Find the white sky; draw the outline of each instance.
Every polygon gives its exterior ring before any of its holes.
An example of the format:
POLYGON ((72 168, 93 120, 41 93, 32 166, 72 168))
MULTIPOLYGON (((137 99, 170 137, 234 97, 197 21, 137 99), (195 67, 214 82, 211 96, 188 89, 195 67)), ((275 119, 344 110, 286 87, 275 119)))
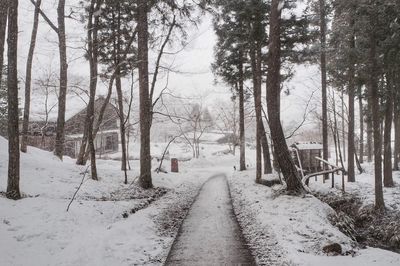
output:
MULTIPOLYGON (((207 15, 197 29, 191 29, 189 38, 190 44, 181 52, 173 57, 164 59, 165 64, 173 63, 173 68, 179 72, 169 74, 168 86, 174 93, 182 95, 193 95, 205 97, 207 102, 212 103, 220 99, 230 99, 230 89, 223 84, 216 84, 215 79, 211 71, 211 64, 213 60, 213 49, 216 39, 212 28, 211 17, 207 15)), ((285 85, 291 88, 291 96, 282 96, 282 117, 285 123, 291 123, 300 120, 303 112, 304 105, 310 95, 319 85, 319 72, 317 67, 309 67, 299 66, 295 77, 290 83, 285 85)), ((53 71, 58 74, 58 51, 56 35, 45 22, 41 20, 35 53, 33 79, 37 78, 44 72, 53 71)), ((71 82, 77 76, 87 80, 89 75, 89 69, 88 64, 83 57, 84 52, 81 47, 85 37, 84 25, 67 19, 69 74, 71 82)), ((29 46, 33 15, 33 5, 28 1, 20 1, 19 33, 19 66, 20 78, 24 81, 26 59, 29 46)), ((67 104, 67 116, 71 115, 84 106, 83 102, 75 97, 69 97, 67 104)), ((52 20, 56 22, 56 0, 43 0, 43 8, 52 20)), ((43 95, 33 95, 32 108, 34 114, 43 108, 43 95)), ((158 83, 158 91, 165 86, 165 78, 158 83)), ((105 88, 100 83, 99 94, 105 94, 105 88)), ((155 61, 155 55, 151 54, 149 59, 155 61)), ((23 96, 23 81, 21 87, 20 95, 23 96)), ((67 0, 67 5, 77 0, 67 0)), ((129 89, 126 81, 125 86, 129 89)))

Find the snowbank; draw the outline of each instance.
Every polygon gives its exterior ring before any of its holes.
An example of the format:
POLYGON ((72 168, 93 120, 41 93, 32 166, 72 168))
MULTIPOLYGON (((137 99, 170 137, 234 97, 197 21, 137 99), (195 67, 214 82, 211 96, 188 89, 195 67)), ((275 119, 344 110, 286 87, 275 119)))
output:
POLYGON ((275 265, 400 265, 400 255, 395 253, 382 250, 369 248, 364 250, 358 250, 354 248, 354 242, 329 223, 327 216, 334 211, 329 206, 310 195, 303 197, 295 197, 284 195, 277 196, 273 189, 262 185, 258 185, 254 183, 255 172, 251 171, 241 173, 237 172, 230 178, 231 192, 236 213, 243 228, 244 233, 260 264, 275 265), (345 253, 349 256, 328 256, 321 251, 324 246, 333 243, 340 243, 345 253))

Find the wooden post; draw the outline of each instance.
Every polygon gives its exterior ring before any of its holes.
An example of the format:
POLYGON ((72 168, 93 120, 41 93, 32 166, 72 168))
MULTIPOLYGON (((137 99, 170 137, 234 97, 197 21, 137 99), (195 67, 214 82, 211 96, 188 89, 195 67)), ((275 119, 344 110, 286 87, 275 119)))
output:
POLYGON ((171 161, 171 172, 178 173, 179 171, 178 163, 178 159, 174 158, 172 158, 171 161))
POLYGON ((344 194, 345 190, 344 175, 344 171, 342 171, 342 191, 344 194))

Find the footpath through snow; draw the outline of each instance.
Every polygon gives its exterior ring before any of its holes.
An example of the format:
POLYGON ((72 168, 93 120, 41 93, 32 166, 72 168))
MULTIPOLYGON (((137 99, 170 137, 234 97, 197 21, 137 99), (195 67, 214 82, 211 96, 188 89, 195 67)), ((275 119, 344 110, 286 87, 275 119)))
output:
POLYGON ((205 183, 187 216, 180 230, 169 255, 166 265, 255 265, 255 261, 246 245, 232 207, 229 189, 226 176, 221 174, 210 178, 210 180, 205 183))

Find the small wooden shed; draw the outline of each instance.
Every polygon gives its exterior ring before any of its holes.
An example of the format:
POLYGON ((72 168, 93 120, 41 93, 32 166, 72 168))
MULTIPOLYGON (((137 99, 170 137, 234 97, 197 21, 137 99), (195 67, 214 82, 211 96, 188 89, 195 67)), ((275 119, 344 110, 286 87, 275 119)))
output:
POLYGON ((323 145, 318 142, 298 142, 290 146, 292 149, 292 154, 294 161, 298 168, 303 170, 305 174, 315 173, 323 170, 323 166, 321 161, 315 158, 317 157, 322 158, 323 145))

